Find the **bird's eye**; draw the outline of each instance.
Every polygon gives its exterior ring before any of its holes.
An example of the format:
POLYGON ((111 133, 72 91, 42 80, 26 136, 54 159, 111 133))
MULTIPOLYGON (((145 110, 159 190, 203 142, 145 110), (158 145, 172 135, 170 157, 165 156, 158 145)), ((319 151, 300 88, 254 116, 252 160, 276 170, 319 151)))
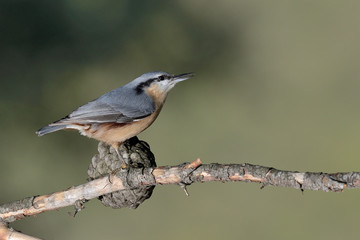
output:
POLYGON ((165 79, 166 78, 162 75, 157 78, 161 81, 165 79))

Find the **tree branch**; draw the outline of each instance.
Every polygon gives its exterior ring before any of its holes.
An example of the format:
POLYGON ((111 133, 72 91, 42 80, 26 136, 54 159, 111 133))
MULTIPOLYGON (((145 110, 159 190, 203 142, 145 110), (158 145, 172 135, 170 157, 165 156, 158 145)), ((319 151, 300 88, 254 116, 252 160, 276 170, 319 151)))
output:
POLYGON ((25 217, 60 208, 75 205, 75 214, 82 209, 85 202, 94 198, 99 198, 104 205, 116 208, 126 207, 135 209, 144 201, 151 196, 153 189, 156 185, 171 184, 176 184, 183 188, 187 194, 186 186, 199 182, 206 182, 215 181, 230 182, 241 181, 262 183, 261 189, 267 185, 289 187, 302 190, 306 189, 328 191, 341 191, 347 188, 360 188, 360 173, 355 172, 330 174, 322 173, 302 173, 291 171, 284 171, 262 166, 247 164, 202 164, 199 159, 191 163, 186 163, 175 166, 156 167, 155 157, 151 152, 148 144, 135 137, 126 141, 120 146, 119 151, 123 158, 129 163, 128 168, 117 170, 122 165, 115 150, 104 143, 99 142, 98 153, 92 159, 88 169, 89 178, 87 183, 62 191, 46 195, 29 197, 15 202, 0 205, 0 240, 7 239, 34 239, 30 236, 20 235, 7 227, 8 223, 21 219, 25 217))
POLYGON ((360 188, 360 172, 338 173, 329 174, 325 173, 298 172, 278 170, 273 168, 249 164, 202 164, 199 158, 195 162, 173 166, 168 166, 153 168, 132 168, 119 170, 116 174, 99 178, 86 183, 63 191, 41 196, 27 198, 11 203, 0 205, 0 219, 4 222, 12 222, 27 216, 35 215, 43 212, 68 206, 75 205, 77 210, 81 210, 83 202, 115 191, 130 189, 135 189, 139 187, 146 186, 169 184, 176 184, 184 186, 199 182, 208 182, 213 181, 230 182, 239 181, 260 183, 264 186, 269 185, 283 187, 288 187, 305 190, 304 189, 328 191, 341 191, 345 189, 360 188))
POLYGON ((13 230, 14 229, 10 229, 5 225, 7 224, 0 223, 0 240, 41 240, 38 238, 27 235, 24 234, 13 230))

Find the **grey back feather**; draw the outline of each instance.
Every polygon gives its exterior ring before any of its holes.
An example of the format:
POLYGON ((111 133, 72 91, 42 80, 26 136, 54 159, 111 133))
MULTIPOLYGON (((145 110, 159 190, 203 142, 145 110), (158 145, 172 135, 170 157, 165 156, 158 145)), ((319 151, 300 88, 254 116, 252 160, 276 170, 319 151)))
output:
POLYGON ((132 86, 128 84, 113 90, 90 102, 80 107, 71 113, 66 117, 50 125, 59 125, 75 123, 79 124, 98 123, 112 122, 121 123, 129 122, 143 118, 152 114, 155 110, 155 104, 151 97, 145 92, 137 93, 132 86))

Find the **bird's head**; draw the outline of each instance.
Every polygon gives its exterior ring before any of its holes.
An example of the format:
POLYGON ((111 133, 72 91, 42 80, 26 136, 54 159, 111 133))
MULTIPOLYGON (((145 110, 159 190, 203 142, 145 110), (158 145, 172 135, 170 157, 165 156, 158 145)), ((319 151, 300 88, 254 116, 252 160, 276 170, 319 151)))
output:
POLYGON ((166 96, 167 94, 177 83, 187 79, 193 76, 195 74, 191 73, 186 73, 177 75, 173 75, 166 72, 156 71, 157 72, 152 72, 146 73, 137 78, 127 85, 135 89, 135 91, 139 94, 143 93, 145 91, 149 93, 149 91, 151 92, 155 92, 158 94, 164 95, 166 96))

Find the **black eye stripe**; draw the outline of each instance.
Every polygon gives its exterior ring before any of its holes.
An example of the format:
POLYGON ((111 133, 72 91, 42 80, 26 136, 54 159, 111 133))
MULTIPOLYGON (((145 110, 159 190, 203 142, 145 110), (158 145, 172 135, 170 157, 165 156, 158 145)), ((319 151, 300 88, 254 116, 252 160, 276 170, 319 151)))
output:
POLYGON ((165 75, 161 75, 161 76, 154 78, 152 78, 148 80, 137 85, 135 89, 137 94, 139 94, 143 92, 144 88, 149 86, 155 81, 161 81, 170 79, 170 76, 165 75))
POLYGON ((145 86, 146 87, 147 87, 151 85, 151 83, 158 79, 159 78, 153 78, 148 80, 144 82, 143 82, 138 85, 137 86, 135 89, 137 94, 143 93, 142 92, 145 86))

